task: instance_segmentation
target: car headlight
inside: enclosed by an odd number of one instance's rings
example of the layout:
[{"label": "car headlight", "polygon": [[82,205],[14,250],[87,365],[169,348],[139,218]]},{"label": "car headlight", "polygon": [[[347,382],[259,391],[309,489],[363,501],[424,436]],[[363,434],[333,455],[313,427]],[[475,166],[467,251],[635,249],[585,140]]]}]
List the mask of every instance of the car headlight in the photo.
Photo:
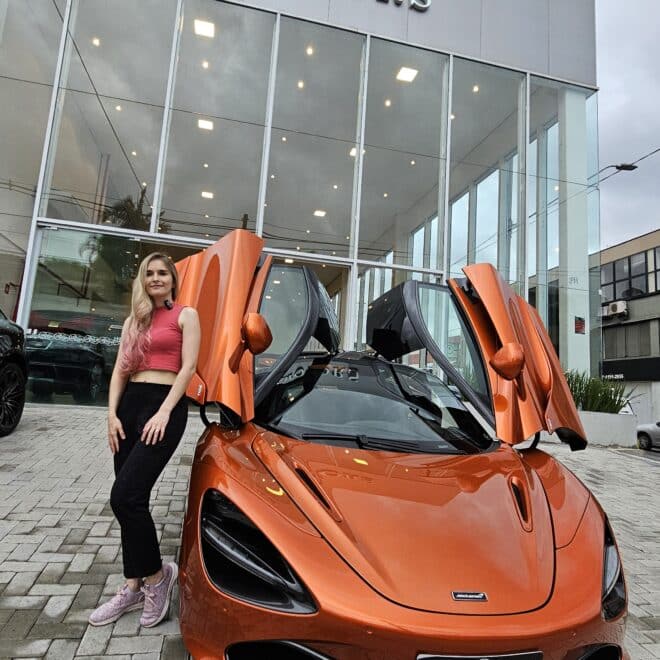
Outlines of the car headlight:
[{"label": "car headlight", "polygon": [[201,537],[202,553],[206,570],[213,584],[222,591],[241,600],[263,607],[298,614],[310,614],[317,611],[315,603],[300,579],[272,543],[234,503],[218,491],[210,490],[205,493],[202,505],[201,524]]},{"label": "car headlight", "polygon": [[602,612],[604,619],[608,620],[616,617],[623,611],[626,605],[626,597],[625,586],[621,562],[620,558],[609,523],[606,520],[605,535],[604,562],[602,592]]}]

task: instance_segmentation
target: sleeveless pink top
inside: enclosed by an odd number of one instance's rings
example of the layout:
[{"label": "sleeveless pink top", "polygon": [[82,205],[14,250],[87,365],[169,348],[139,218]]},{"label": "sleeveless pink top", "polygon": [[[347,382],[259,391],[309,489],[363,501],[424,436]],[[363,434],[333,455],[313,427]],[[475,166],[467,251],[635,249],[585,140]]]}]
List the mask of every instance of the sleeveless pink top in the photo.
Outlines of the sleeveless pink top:
[{"label": "sleeveless pink top", "polygon": [[181,355],[182,341],[182,331],[178,324],[178,318],[184,306],[174,303],[171,310],[164,307],[154,309],[150,331],[151,339],[150,350],[146,353],[145,358],[137,371],[142,371],[151,369],[168,371],[176,373],[180,372],[182,361]]}]

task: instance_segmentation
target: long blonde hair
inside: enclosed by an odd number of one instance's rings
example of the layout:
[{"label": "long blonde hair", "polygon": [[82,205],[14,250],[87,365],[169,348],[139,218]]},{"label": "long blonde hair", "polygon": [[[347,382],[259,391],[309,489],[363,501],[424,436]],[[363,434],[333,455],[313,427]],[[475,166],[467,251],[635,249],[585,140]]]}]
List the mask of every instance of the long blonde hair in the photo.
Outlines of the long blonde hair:
[{"label": "long blonde hair", "polygon": [[132,286],[131,313],[128,318],[128,324],[121,343],[119,359],[119,367],[122,372],[129,373],[134,373],[144,361],[145,356],[149,349],[151,340],[150,331],[154,307],[153,300],[146,290],[146,275],[149,264],[156,259],[164,262],[172,278],[171,300],[175,300],[178,293],[178,275],[175,267],[170,257],[160,252],[155,252],[150,254],[142,260]]}]

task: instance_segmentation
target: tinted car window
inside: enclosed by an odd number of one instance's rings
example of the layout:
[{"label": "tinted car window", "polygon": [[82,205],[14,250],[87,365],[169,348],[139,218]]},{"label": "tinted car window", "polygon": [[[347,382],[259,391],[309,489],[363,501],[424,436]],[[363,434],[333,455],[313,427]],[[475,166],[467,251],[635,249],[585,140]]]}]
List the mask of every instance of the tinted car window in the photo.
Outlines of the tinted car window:
[{"label": "tinted car window", "polygon": [[366,356],[355,359],[316,357],[302,355],[280,381],[257,411],[257,420],[273,425],[283,433],[298,437],[314,434],[376,438],[397,444],[413,443],[419,446],[419,450],[434,453],[476,452],[491,447],[492,441],[450,389],[433,375],[417,369]]}]

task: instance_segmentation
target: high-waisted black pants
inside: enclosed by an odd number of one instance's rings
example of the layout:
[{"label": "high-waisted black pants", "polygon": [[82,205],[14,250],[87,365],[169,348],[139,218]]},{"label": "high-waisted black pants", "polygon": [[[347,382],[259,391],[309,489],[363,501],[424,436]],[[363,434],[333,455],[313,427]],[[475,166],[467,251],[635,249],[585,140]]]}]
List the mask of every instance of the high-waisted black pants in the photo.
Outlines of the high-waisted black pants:
[{"label": "high-waisted black pants", "polygon": [[119,450],[114,456],[115,481],[111,491],[111,507],[120,524],[124,572],[125,578],[140,578],[152,575],[160,569],[162,564],[155,526],[149,510],[149,503],[151,491],[157,479],[179,444],[187,422],[187,401],[184,395],[173,410],[162,439],[154,445],[147,445],[139,440],[146,423],[157,411],[170,390],[170,385],[128,382],[119,404],[117,412],[127,438],[119,440]]}]

